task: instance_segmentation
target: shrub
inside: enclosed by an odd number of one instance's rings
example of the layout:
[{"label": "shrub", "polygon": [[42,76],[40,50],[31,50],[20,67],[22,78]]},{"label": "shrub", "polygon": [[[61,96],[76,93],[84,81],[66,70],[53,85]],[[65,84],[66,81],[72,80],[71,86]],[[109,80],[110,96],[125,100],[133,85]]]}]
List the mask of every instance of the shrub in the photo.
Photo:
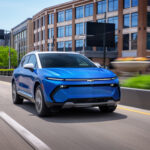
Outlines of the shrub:
[{"label": "shrub", "polygon": [[[0,68],[8,68],[9,64],[9,47],[7,46],[8,47],[0,46]],[[17,51],[15,49],[11,48],[10,50],[11,56],[11,67],[14,68],[17,66]]]},{"label": "shrub", "polygon": [[122,86],[125,87],[133,88],[146,89],[150,89],[150,75],[144,75],[140,76],[134,77],[128,79],[123,82]]}]

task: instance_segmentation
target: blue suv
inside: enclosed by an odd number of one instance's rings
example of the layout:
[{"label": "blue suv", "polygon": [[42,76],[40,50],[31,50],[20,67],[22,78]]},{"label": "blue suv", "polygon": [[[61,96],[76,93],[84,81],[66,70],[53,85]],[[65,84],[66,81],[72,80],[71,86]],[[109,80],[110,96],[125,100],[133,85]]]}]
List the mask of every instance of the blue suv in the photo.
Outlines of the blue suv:
[{"label": "blue suv", "polygon": [[14,104],[19,104],[23,103],[23,99],[27,99],[35,103],[35,107],[38,115],[41,116],[45,116],[48,111],[53,111],[59,108],[86,107],[94,107],[98,106],[102,112],[112,112],[117,108],[117,104],[120,100],[120,92],[119,81],[117,77],[114,73],[110,71],[97,66],[90,60],[86,57],[77,53],[68,52],[31,52],[23,57],[20,64],[13,74],[12,81],[12,98]]}]

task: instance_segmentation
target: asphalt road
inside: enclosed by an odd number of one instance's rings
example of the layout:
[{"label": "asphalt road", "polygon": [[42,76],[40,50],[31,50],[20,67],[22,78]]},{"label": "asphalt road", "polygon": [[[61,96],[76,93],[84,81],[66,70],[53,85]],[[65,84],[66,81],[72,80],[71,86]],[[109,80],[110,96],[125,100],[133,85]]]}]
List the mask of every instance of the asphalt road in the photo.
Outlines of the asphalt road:
[{"label": "asphalt road", "polygon": [[[41,140],[46,144],[53,150],[150,150],[150,111],[128,107],[122,106],[120,105],[114,113],[110,114],[103,114],[99,112],[98,108],[86,109],[71,109],[63,110],[59,113],[53,116],[42,118],[37,117],[33,104],[27,101],[25,101],[23,105],[13,105],[11,98],[11,87],[10,83],[0,82],[0,112],[4,112],[25,128]],[[24,149],[28,150],[32,149],[21,136],[20,136],[9,126],[5,122],[0,119],[0,150],[24,150]]]}]

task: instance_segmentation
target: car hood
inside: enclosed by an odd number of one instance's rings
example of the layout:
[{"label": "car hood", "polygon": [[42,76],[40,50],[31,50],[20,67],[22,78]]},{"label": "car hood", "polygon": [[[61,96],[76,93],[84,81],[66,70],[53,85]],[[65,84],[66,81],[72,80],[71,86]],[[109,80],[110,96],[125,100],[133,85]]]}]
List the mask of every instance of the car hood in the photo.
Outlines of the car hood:
[{"label": "car hood", "polygon": [[111,78],[117,76],[114,73],[106,69],[100,68],[45,68],[41,69],[42,72],[40,73],[44,74],[45,77],[57,78],[68,79],[85,79],[102,78]]}]

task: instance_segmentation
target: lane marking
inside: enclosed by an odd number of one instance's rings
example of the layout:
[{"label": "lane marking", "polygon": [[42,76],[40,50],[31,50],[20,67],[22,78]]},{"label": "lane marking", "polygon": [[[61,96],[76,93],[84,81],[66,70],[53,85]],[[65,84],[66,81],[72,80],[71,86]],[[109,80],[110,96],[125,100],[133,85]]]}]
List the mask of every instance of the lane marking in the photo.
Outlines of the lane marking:
[{"label": "lane marking", "polygon": [[125,111],[135,112],[136,113],[145,115],[150,116],[150,113],[140,111],[136,110],[123,107],[118,106],[117,108],[121,110],[127,110]]},{"label": "lane marking", "polygon": [[37,150],[51,150],[51,148],[49,147],[42,141],[26,129],[14,120],[4,112],[0,112],[0,118],[5,122],[15,131],[34,149]]}]

